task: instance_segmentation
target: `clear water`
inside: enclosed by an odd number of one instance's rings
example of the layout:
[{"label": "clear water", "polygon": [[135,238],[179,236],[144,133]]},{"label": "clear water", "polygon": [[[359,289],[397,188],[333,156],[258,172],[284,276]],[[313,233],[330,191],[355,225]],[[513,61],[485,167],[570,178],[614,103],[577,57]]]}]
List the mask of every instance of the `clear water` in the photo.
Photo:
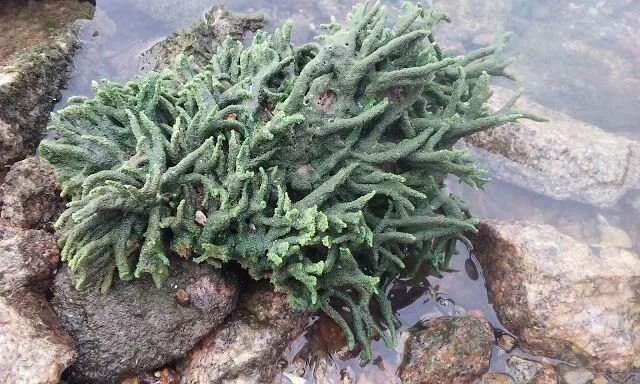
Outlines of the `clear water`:
[{"label": "clear water", "polygon": [[[452,12],[453,24],[441,26],[437,37],[452,49],[461,51],[491,42],[494,37],[508,29],[516,32],[508,51],[520,56],[512,70],[529,97],[542,104],[620,135],[640,141],[640,2],[633,0],[588,0],[569,2],[522,0],[461,0],[457,1],[434,1],[436,6]],[[200,17],[212,4],[210,0],[157,1],[145,0],[98,0],[94,19],[85,23],[81,35],[84,45],[75,58],[75,70],[64,96],[90,94],[90,80],[105,78],[124,82],[143,70],[141,53],[175,30],[187,26]],[[637,251],[640,247],[640,222],[623,206],[604,211],[576,203],[555,201],[496,180],[482,193],[472,192],[457,186],[451,186],[470,202],[477,216],[487,218],[507,218],[552,224],[571,235],[593,231],[597,215],[602,215],[610,224],[623,229],[629,234]],[[502,328],[488,300],[481,270],[465,249],[453,261],[450,270],[439,276],[428,276],[416,281],[399,281],[393,292],[397,312],[406,329],[438,316],[462,314],[484,316],[498,329]],[[359,382],[384,383],[398,382],[395,372],[401,362],[402,344],[395,350],[389,350],[379,343],[374,343],[374,363],[361,368],[342,348],[341,341],[331,324],[319,320],[295,344],[289,359],[288,371],[304,370],[304,377],[311,378],[314,369],[328,362],[335,381],[341,377],[340,371],[347,372]],[[343,20],[354,1],[266,0],[221,1],[233,10],[244,13],[262,11],[268,19],[267,29],[272,30],[287,19],[294,20],[295,41],[307,41],[319,32],[317,27],[333,15]],[[491,369],[499,371],[505,356],[497,349]],[[384,0],[392,12],[399,7],[400,1]],[[289,379],[279,376],[277,382],[287,383]]]}]

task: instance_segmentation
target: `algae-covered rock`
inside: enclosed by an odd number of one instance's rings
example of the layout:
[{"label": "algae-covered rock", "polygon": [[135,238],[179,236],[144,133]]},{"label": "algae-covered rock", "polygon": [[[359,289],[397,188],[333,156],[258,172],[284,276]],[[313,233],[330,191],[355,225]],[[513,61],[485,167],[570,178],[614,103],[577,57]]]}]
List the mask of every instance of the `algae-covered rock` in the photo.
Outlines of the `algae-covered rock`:
[{"label": "algae-covered rock", "polygon": [[30,157],[13,164],[6,176],[4,184],[0,186],[0,217],[6,221],[8,225],[21,228],[40,229],[52,229],[53,223],[65,208],[65,202],[58,196],[59,186],[54,177],[52,166],[35,157]]},{"label": "algae-covered rock", "polygon": [[60,89],[67,81],[72,63],[71,57],[79,45],[77,38],[78,27],[74,23],[75,19],[90,18],[94,9],[89,3],[72,0],[55,1],[29,2],[25,5],[20,2],[3,3],[0,15],[0,35],[3,39],[0,43],[0,174],[4,173],[5,167],[34,153],[55,103],[60,98]]},{"label": "algae-covered rock", "polygon": [[442,318],[430,321],[419,331],[408,339],[405,352],[405,362],[401,370],[400,375],[402,382],[407,384],[448,383],[472,383],[483,375],[488,370],[494,338],[492,326],[484,319],[469,317],[459,318]]},{"label": "algae-covered rock", "polygon": [[69,369],[70,377],[75,381],[97,383],[117,381],[131,375],[161,367],[184,355],[195,345],[197,341],[222,322],[235,307],[238,293],[238,285],[234,276],[227,276],[206,266],[192,263],[179,264],[170,272],[166,285],[161,289],[157,289],[149,278],[144,278],[128,284],[120,282],[107,294],[101,294],[99,289],[87,290],[80,292],[74,289],[68,270],[64,267],[55,277],[52,304],[63,328],[67,330],[78,346],[78,359]]}]

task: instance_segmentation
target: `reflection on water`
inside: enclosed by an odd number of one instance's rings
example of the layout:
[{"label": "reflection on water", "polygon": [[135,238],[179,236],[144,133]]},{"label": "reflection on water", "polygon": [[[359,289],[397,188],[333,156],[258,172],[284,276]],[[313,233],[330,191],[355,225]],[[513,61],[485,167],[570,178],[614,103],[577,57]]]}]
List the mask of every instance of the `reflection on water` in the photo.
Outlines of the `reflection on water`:
[{"label": "reflection on water", "polygon": [[[453,24],[440,27],[439,36],[447,49],[460,52],[488,43],[508,29],[515,32],[509,51],[520,56],[511,69],[529,96],[542,104],[616,133],[636,140],[640,139],[640,42],[640,2],[631,0],[588,0],[571,2],[508,0],[470,0],[442,1],[434,2],[454,17]],[[81,36],[85,43],[75,59],[75,72],[63,97],[77,94],[90,95],[90,80],[105,78],[124,82],[141,71],[142,62],[140,54],[172,31],[190,24],[211,7],[211,0],[183,0],[178,7],[174,1],[116,0],[98,1],[95,17],[84,25]],[[452,182],[450,188],[468,200],[477,216],[488,218],[510,218],[554,225],[563,232],[591,244],[600,241],[608,228],[623,229],[637,251],[640,247],[640,224],[625,206],[602,211],[577,203],[554,201],[505,183],[493,181],[482,194]],[[390,290],[397,313],[403,324],[402,331],[435,317],[466,314],[486,317],[499,330],[501,326],[488,300],[481,269],[466,250],[462,249],[448,271],[414,280],[398,280]],[[392,383],[398,380],[395,373],[401,362],[402,342],[394,351],[377,342],[373,346],[374,362],[362,369],[346,350],[340,333],[331,322],[319,318],[295,344],[287,370],[312,378],[315,370],[335,379],[350,376],[361,382]],[[318,32],[319,25],[333,15],[342,20],[354,1],[260,0],[221,1],[235,11],[247,13],[261,11],[267,16],[269,31],[287,19],[295,21],[294,42],[308,41]],[[491,369],[499,369],[505,353],[495,353]],[[399,1],[385,0],[392,12],[400,5]]]}]

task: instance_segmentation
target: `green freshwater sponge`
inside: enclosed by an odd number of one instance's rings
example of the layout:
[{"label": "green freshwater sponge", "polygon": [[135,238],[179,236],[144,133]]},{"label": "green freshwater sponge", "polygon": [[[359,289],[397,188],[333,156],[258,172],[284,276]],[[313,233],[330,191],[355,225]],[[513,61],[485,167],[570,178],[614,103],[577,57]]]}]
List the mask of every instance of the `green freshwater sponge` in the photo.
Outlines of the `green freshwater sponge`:
[{"label": "green freshwater sponge", "polygon": [[63,260],[69,264],[78,288],[97,283],[106,291],[115,277],[127,281],[148,272],[159,286],[167,277],[170,253],[218,267],[229,261],[237,262],[255,278],[269,278],[276,290],[288,293],[292,307],[324,311],[340,325],[352,350],[359,342],[363,361],[370,358],[370,340],[377,336],[394,345],[397,322],[385,290],[395,275],[408,273],[426,262],[438,269],[445,268],[459,241],[471,246],[464,233],[475,232],[478,221],[459,198],[445,192],[445,179],[452,174],[475,189],[487,181],[484,173],[453,143],[467,135],[527,116],[511,110],[514,100],[495,113],[484,105],[490,97],[489,75],[505,76],[506,61],[499,56],[506,39],[463,56],[450,57],[434,42],[432,27],[447,17],[408,3],[393,28],[389,28],[383,6],[355,5],[345,26],[333,21],[325,26],[321,44],[292,45],[289,23],[271,35],[258,31],[249,47],[227,38],[206,66],[198,67],[190,57],[178,56],[173,69],[140,77],[122,86],[105,80],[101,86],[94,84],[95,98],[71,98],[71,105],[53,115],[49,128],[59,138],[41,142],[41,156],[54,166],[69,206],[56,224]]}]

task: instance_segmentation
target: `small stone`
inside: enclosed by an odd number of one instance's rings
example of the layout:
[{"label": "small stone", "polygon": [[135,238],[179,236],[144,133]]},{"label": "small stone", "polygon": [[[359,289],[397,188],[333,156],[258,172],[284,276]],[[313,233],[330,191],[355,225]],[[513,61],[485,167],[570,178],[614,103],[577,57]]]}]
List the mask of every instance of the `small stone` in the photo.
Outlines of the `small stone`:
[{"label": "small stone", "polygon": [[482,384],[516,384],[516,383],[512,377],[506,374],[502,373],[487,373],[483,375],[482,380]]},{"label": "small stone", "polygon": [[598,374],[590,383],[591,384],[609,384],[609,380],[603,375],[602,374]]},{"label": "small stone", "polygon": [[207,217],[206,216],[202,211],[198,210],[195,213],[195,220],[198,224],[203,226],[205,225],[207,221]]},{"label": "small stone", "polygon": [[585,368],[581,367],[576,367],[561,363],[556,366],[556,370],[562,379],[565,384],[587,384],[591,382],[591,380],[595,378],[595,375],[589,370]]},{"label": "small stone", "polygon": [[517,343],[517,339],[509,334],[503,333],[498,337],[497,342],[498,346],[506,352],[510,352],[513,350]]},{"label": "small stone", "polygon": [[189,306],[191,303],[190,295],[185,290],[181,289],[179,289],[176,293],[175,297],[177,302],[181,305],[184,306]]},{"label": "small stone", "polygon": [[161,371],[160,376],[160,384],[179,384],[180,382],[180,375],[176,374],[178,373],[172,369],[168,368],[165,368]]},{"label": "small stone", "polygon": [[512,356],[507,361],[508,372],[515,380],[518,384],[557,384],[558,382],[556,374],[553,366],[547,363],[541,363],[521,358],[517,356]]}]

